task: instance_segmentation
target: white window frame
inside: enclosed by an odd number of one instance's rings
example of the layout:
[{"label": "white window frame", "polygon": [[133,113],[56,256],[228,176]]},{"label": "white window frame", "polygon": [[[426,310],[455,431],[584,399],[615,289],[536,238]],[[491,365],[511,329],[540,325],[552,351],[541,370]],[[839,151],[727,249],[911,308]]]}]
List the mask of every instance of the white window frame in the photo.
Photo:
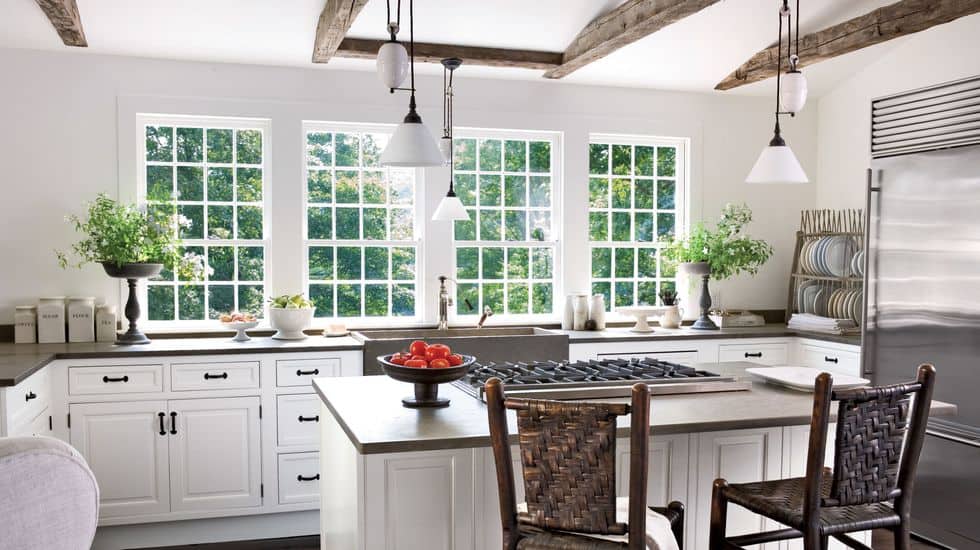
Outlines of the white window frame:
[{"label": "white window frame", "polygon": [[[533,306],[530,287],[535,283],[533,279],[518,279],[517,282],[527,282],[529,286],[529,314],[506,314],[496,310],[489,323],[507,325],[532,323],[553,322],[561,317],[561,311],[564,304],[559,299],[563,292],[562,256],[564,239],[563,192],[563,136],[561,132],[547,131],[491,129],[481,128],[454,128],[453,133],[455,139],[484,139],[546,141],[551,143],[551,223],[552,239],[543,241],[503,241],[456,241],[454,227],[451,234],[452,251],[450,260],[451,278],[456,279],[456,256],[458,248],[504,248],[504,278],[498,281],[504,286],[503,300],[506,305],[508,299],[507,248],[529,248],[529,269],[533,253],[530,248],[552,248],[552,312],[545,314],[531,313]],[[483,311],[466,312],[465,305],[457,302],[450,312],[449,320],[451,324],[469,325],[477,322]],[[466,279],[479,285],[497,282],[497,279],[484,279],[482,271],[482,253],[479,253],[478,279]],[[454,173],[475,173],[478,182],[480,172],[478,164],[476,170],[454,170]],[[500,173],[504,175],[524,175],[530,172],[508,172],[502,169]],[[528,212],[545,208],[528,206],[523,209]],[[458,294],[454,284],[450,290],[454,300]],[[503,221],[508,207],[500,206]],[[503,184],[500,193],[506,193]],[[478,203],[474,210],[480,210]],[[479,185],[476,192],[479,196]]]},{"label": "white window frame", "polygon": [[[202,239],[183,239],[184,247],[205,246],[229,246],[234,248],[235,279],[229,282],[213,281],[218,285],[226,283],[234,286],[236,304],[238,287],[238,247],[261,247],[263,251],[263,264],[264,278],[260,281],[246,281],[247,286],[263,285],[263,320],[268,321],[268,298],[274,285],[273,269],[274,253],[272,246],[271,210],[273,193],[271,151],[272,123],[268,118],[201,116],[143,113],[137,113],[135,118],[137,137],[137,180],[136,201],[141,207],[146,205],[146,167],[153,164],[146,161],[146,139],[145,132],[147,126],[162,126],[233,129],[257,129],[262,131],[262,174],[263,240],[225,239],[208,239],[205,232]],[[212,282],[206,281],[173,282],[176,294],[178,286],[198,284],[205,285],[205,320],[179,320],[179,301],[175,295],[175,313],[178,318],[173,320],[150,320],[148,313],[148,284],[141,284],[138,295],[141,306],[144,311],[139,322],[142,327],[150,329],[190,329],[213,328],[216,320],[208,319],[208,295],[206,288]],[[188,165],[198,166],[202,163],[182,163],[176,161],[172,163],[161,163],[175,166]],[[203,204],[206,220],[208,200],[190,202]],[[206,178],[209,163],[205,155],[203,163]],[[237,146],[233,142],[233,158],[237,158]],[[233,173],[233,186],[237,189],[237,174]],[[126,290],[122,288],[122,303],[126,302]],[[233,216],[233,227],[237,228],[237,216]],[[182,204],[178,196],[177,205]],[[223,166],[227,163],[215,163]],[[221,205],[226,201],[217,201]],[[228,204],[237,204],[233,200]],[[205,178],[205,194],[207,183]],[[171,146],[176,147],[176,141]]]},{"label": "white window frame", "polygon": [[[688,229],[690,196],[689,163],[690,139],[677,137],[595,133],[590,133],[588,137],[588,147],[595,143],[636,146],[659,147],[672,147],[676,149],[674,178],[658,176],[655,168],[654,176],[638,176],[653,179],[655,183],[661,179],[673,179],[675,183],[674,228],[676,235],[683,235]],[[591,294],[593,282],[610,282],[610,302],[606,306],[612,321],[631,321],[633,317],[617,314],[615,303],[615,283],[619,280],[631,280],[634,284],[634,299],[638,298],[638,282],[645,279],[640,277],[620,278],[615,276],[615,261],[611,260],[611,273],[609,278],[594,279],[592,273],[592,251],[596,248],[650,248],[661,249],[661,241],[655,229],[653,241],[636,241],[632,214],[637,211],[632,205],[629,209],[613,208],[611,202],[606,212],[610,213],[618,211],[631,213],[631,231],[633,239],[626,241],[612,241],[612,219],[609,220],[609,241],[591,241],[589,215],[592,211],[591,204],[587,204],[585,224],[588,228],[586,238],[589,247],[588,270],[588,286]],[[589,178],[593,177],[590,166],[590,152],[587,150],[586,167],[586,202],[590,201]],[[685,295],[679,273],[675,273],[672,279],[679,296]],[[661,275],[662,262],[658,261],[656,281],[671,280]],[[638,274],[638,255],[634,253],[634,274]],[[634,179],[636,158],[634,149],[632,157],[634,173],[627,177]],[[654,217],[662,211],[658,208],[654,208]],[[615,178],[615,174],[607,173],[604,177]],[[656,186],[653,199],[656,206]],[[631,191],[631,203],[633,198],[634,187]],[[656,151],[653,161],[656,167]],[[613,156],[610,150],[610,164]]]},{"label": "white window frame", "polygon": [[[366,301],[361,297],[362,317],[314,317],[313,326],[324,327],[332,321],[338,321],[359,327],[389,326],[393,323],[409,325],[422,322],[424,305],[421,298],[425,263],[424,237],[426,224],[419,221],[423,219],[425,195],[420,169],[413,170],[414,186],[412,211],[414,240],[407,241],[359,239],[349,240],[336,238],[336,216],[331,220],[334,225],[333,239],[310,239],[308,229],[309,188],[308,183],[310,168],[307,156],[307,137],[309,133],[319,132],[342,133],[393,133],[397,125],[303,120],[302,125],[302,212],[303,292],[307,295],[311,284],[318,284],[319,280],[310,281],[309,251],[311,247],[334,247],[335,259],[337,247],[361,247],[362,275],[364,275],[365,260],[364,247],[415,247],[415,311],[413,316],[391,316],[392,294],[389,289],[388,302],[389,316],[363,316]],[[333,311],[337,313],[337,285],[348,283],[355,284],[368,284],[375,283],[393,285],[390,261],[387,281],[362,279],[354,280],[334,279],[331,283],[335,285]],[[334,190],[334,208],[338,205]],[[359,203],[353,206],[360,208],[366,205]]]}]

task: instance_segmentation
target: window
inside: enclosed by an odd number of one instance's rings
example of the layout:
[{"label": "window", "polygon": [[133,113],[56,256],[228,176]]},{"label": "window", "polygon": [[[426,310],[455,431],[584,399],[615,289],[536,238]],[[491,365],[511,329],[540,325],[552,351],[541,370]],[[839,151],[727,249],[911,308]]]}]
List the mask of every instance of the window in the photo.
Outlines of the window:
[{"label": "window", "polygon": [[203,257],[209,269],[204,281],[187,280],[167,270],[147,283],[147,316],[150,321],[197,320],[215,319],[222,313],[236,310],[262,316],[265,306],[267,246],[268,230],[265,213],[268,198],[267,155],[268,122],[255,120],[158,116],[140,116],[139,121],[141,131],[139,200],[152,210],[159,201],[176,200],[178,213],[191,222],[181,233],[186,249]]},{"label": "window", "polygon": [[665,236],[673,234],[681,224],[684,173],[684,140],[670,139],[618,138],[609,136],[592,136],[589,148],[589,235],[591,247],[592,293],[605,295],[607,308],[636,305],[655,305],[662,289],[676,289],[676,274],[660,260],[658,245]]},{"label": "window", "polygon": [[546,316],[553,313],[556,289],[557,237],[560,224],[557,214],[557,160],[558,140],[555,134],[481,131],[458,131],[454,144],[455,190],[470,214],[470,221],[455,221],[454,236],[455,271],[457,282],[457,315],[478,314],[487,306],[495,313],[511,316],[535,315]]},{"label": "window", "polygon": [[306,278],[309,297],[316,303],[316,317],[370,318],[399,317],[415,318],[418,314],[415,297],[418,281],[417,259],[419,246],[418,231],[415,225],[415,169],[384,168],[378,161],[393,128],[386,126],[349,125],[322,123],[306,123],[304,129],[306,148],[305,176],[306,186]]}]

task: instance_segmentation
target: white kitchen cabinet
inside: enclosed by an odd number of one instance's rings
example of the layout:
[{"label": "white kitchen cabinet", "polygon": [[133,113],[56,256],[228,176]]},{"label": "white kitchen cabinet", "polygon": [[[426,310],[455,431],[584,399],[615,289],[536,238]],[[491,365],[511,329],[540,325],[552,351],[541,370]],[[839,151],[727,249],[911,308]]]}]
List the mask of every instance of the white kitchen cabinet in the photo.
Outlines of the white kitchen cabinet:
[{"label": "white kitchen cabinet", "polygon": [[316,394],[291,394],[277,396],[277,441],[279,446],[312,446],[317,443],[319,434],[318,423],[320,419],[320,400]]},{"label": "white kitchen cabinet", "polygon": [[712,353],[706,354],[702,353],[705,346],[705,342],[668,341],[664,342],[642,341],[620,341],[605,343],[589,343],[571,344],[569,350],[570,360],[586,360],[620,358],[645,358],[650,357],[666,361],[687,363],[711,360]]},{"label": "white kitchen cabinet", "polygon": [[767,365],[786,365],[789,354],[789,343],[755,343],[753,344],[719,344],[718,362],[739,361],[745,361]]},{"label": "white kitchen cabinet", "polygon": [[86,395],[99,394],[112,395],[138,393],[154,393],[163,391],[163,368],[162,364],[140,365],[80,366],[69,366],[68,371],[68,389],[70,395]]},{"label": "white kitchen cabinet", "polygon": [[799,344],[799,354],[798,363],[802,366],[823,370],[832,373],[843,374],[851,376],[861,376],[861,359],[860,350],[853,346],[822,342],[804,341]]},{"label": "white kitchen cabinet", "polygon": [[236,508],[260,505],[261,466],[259,424],[259,397],[172,400],[168,404],[174,430],[169,438],[171,499],[171,511],[179,511]]},{"label": "white kitchen cabinet", "polygon": [[192,363],[172,364],[171,369],[171,386],[174,391],[209,390],[224,389],[245,389],[258,388],[260,384],[260,363],[256,361],[240,361],[236,362],[206,363]]},{"label": "white kitchen cabinet", "polygon": [[320,477],[318,452],[303,452],[299,453],[287,453],[278,455],[279,504],[317,503],[319,499],[319,483]]},{"label": "white kitchen cabinet", "polygon": [[72,404],[69,409],[71,414],[70,443],[83,455],[96,477],[100,490],[100,518],[164,513],[170,511],[169,430],[168,404],[164,401],[151,401]]}]

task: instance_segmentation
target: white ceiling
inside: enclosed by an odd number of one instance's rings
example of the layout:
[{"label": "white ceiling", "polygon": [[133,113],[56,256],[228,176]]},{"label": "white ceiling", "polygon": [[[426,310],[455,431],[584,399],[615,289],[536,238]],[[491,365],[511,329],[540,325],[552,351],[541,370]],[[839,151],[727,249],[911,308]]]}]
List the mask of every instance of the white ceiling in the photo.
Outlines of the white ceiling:
[{"label": "white ceiling", "polygon": [[[372,60],[335,59],[325,66],[310,63],[316,23],[325,0],[77,0],[89,46],[85,52],[157,58],[337,69],[373,70]],[[775,40],[779,0],[725,0],[608,56],[564,78],[562,82],[710,92],[732,70]],[[417,0],[415,34],[417,41],[553,51],[562,51],[582,27],[624,0]],[[34,0],[0,0],[0,47],[67,50]],[[801,30],[804,34],[864,13],[895,0],[810,0],[802,3]],[[824,62],[806,70],[812,93],[817,97],[900,41],[894,41]],[[385,0],[371,0],[354,22],[349,37],[385,38]],[[540,80],[541,71],[467,66],[465,74],[484,77]],[[758,95],[771,92],[772,80],[723,92]],[[419,73],[439,73],[442,67],[420,64]],[[403,0],[403,39],[407,39],[407,0]]]}]

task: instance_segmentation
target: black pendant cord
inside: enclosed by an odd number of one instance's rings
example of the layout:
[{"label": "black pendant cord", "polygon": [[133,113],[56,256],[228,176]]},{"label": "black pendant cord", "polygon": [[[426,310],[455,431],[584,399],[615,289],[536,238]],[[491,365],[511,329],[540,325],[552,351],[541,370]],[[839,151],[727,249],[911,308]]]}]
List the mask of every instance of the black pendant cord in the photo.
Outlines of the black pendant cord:
[{"label": "black pendant cord", "polygon": [[396,29],[400,27],[401,0],[397,0],[397,5],[396,9],[397,11],[394,29],[391,25],[392,21],[391,16],[391,0],[387,0],[386,3],[388,28],[390,36],[390,41],[395,42],[396,40]]},{"label": "black pendant cord", "polygon": [[410,48],[409,52],[410,56],[411,93],[411,100],[410,100],[412,111],[415,107],[415,84],[414,61],[414,0],[409,0],[409,15],[410,37]]},{"label": "black pendant cord", "polygon": [[[778,35],[777,46],[778,50],[777,57],[777,72],[776,76],[777,88],[776,98],[775,121],[775,133],[778,138],[780,131],[779,125],[780,103],[780,94],[781,90],[780,86],[781,82],[780,75],[781,71],[782,49],[782,36],[783,18],[784,12],[780,9],[778,16],[779,20],[778,29]],[[788,0],[784,0],[784,8],[788,7]]]},{"label": "black pendant cord", "polygon": [[[796,52],[795,52],[798,64],[800,51],[799,46],[800,33],[799,30],[800,8],[800,4],[799,0],[797,0],[796,5]],[[796,69],[796,67],[793,68]]]}]

